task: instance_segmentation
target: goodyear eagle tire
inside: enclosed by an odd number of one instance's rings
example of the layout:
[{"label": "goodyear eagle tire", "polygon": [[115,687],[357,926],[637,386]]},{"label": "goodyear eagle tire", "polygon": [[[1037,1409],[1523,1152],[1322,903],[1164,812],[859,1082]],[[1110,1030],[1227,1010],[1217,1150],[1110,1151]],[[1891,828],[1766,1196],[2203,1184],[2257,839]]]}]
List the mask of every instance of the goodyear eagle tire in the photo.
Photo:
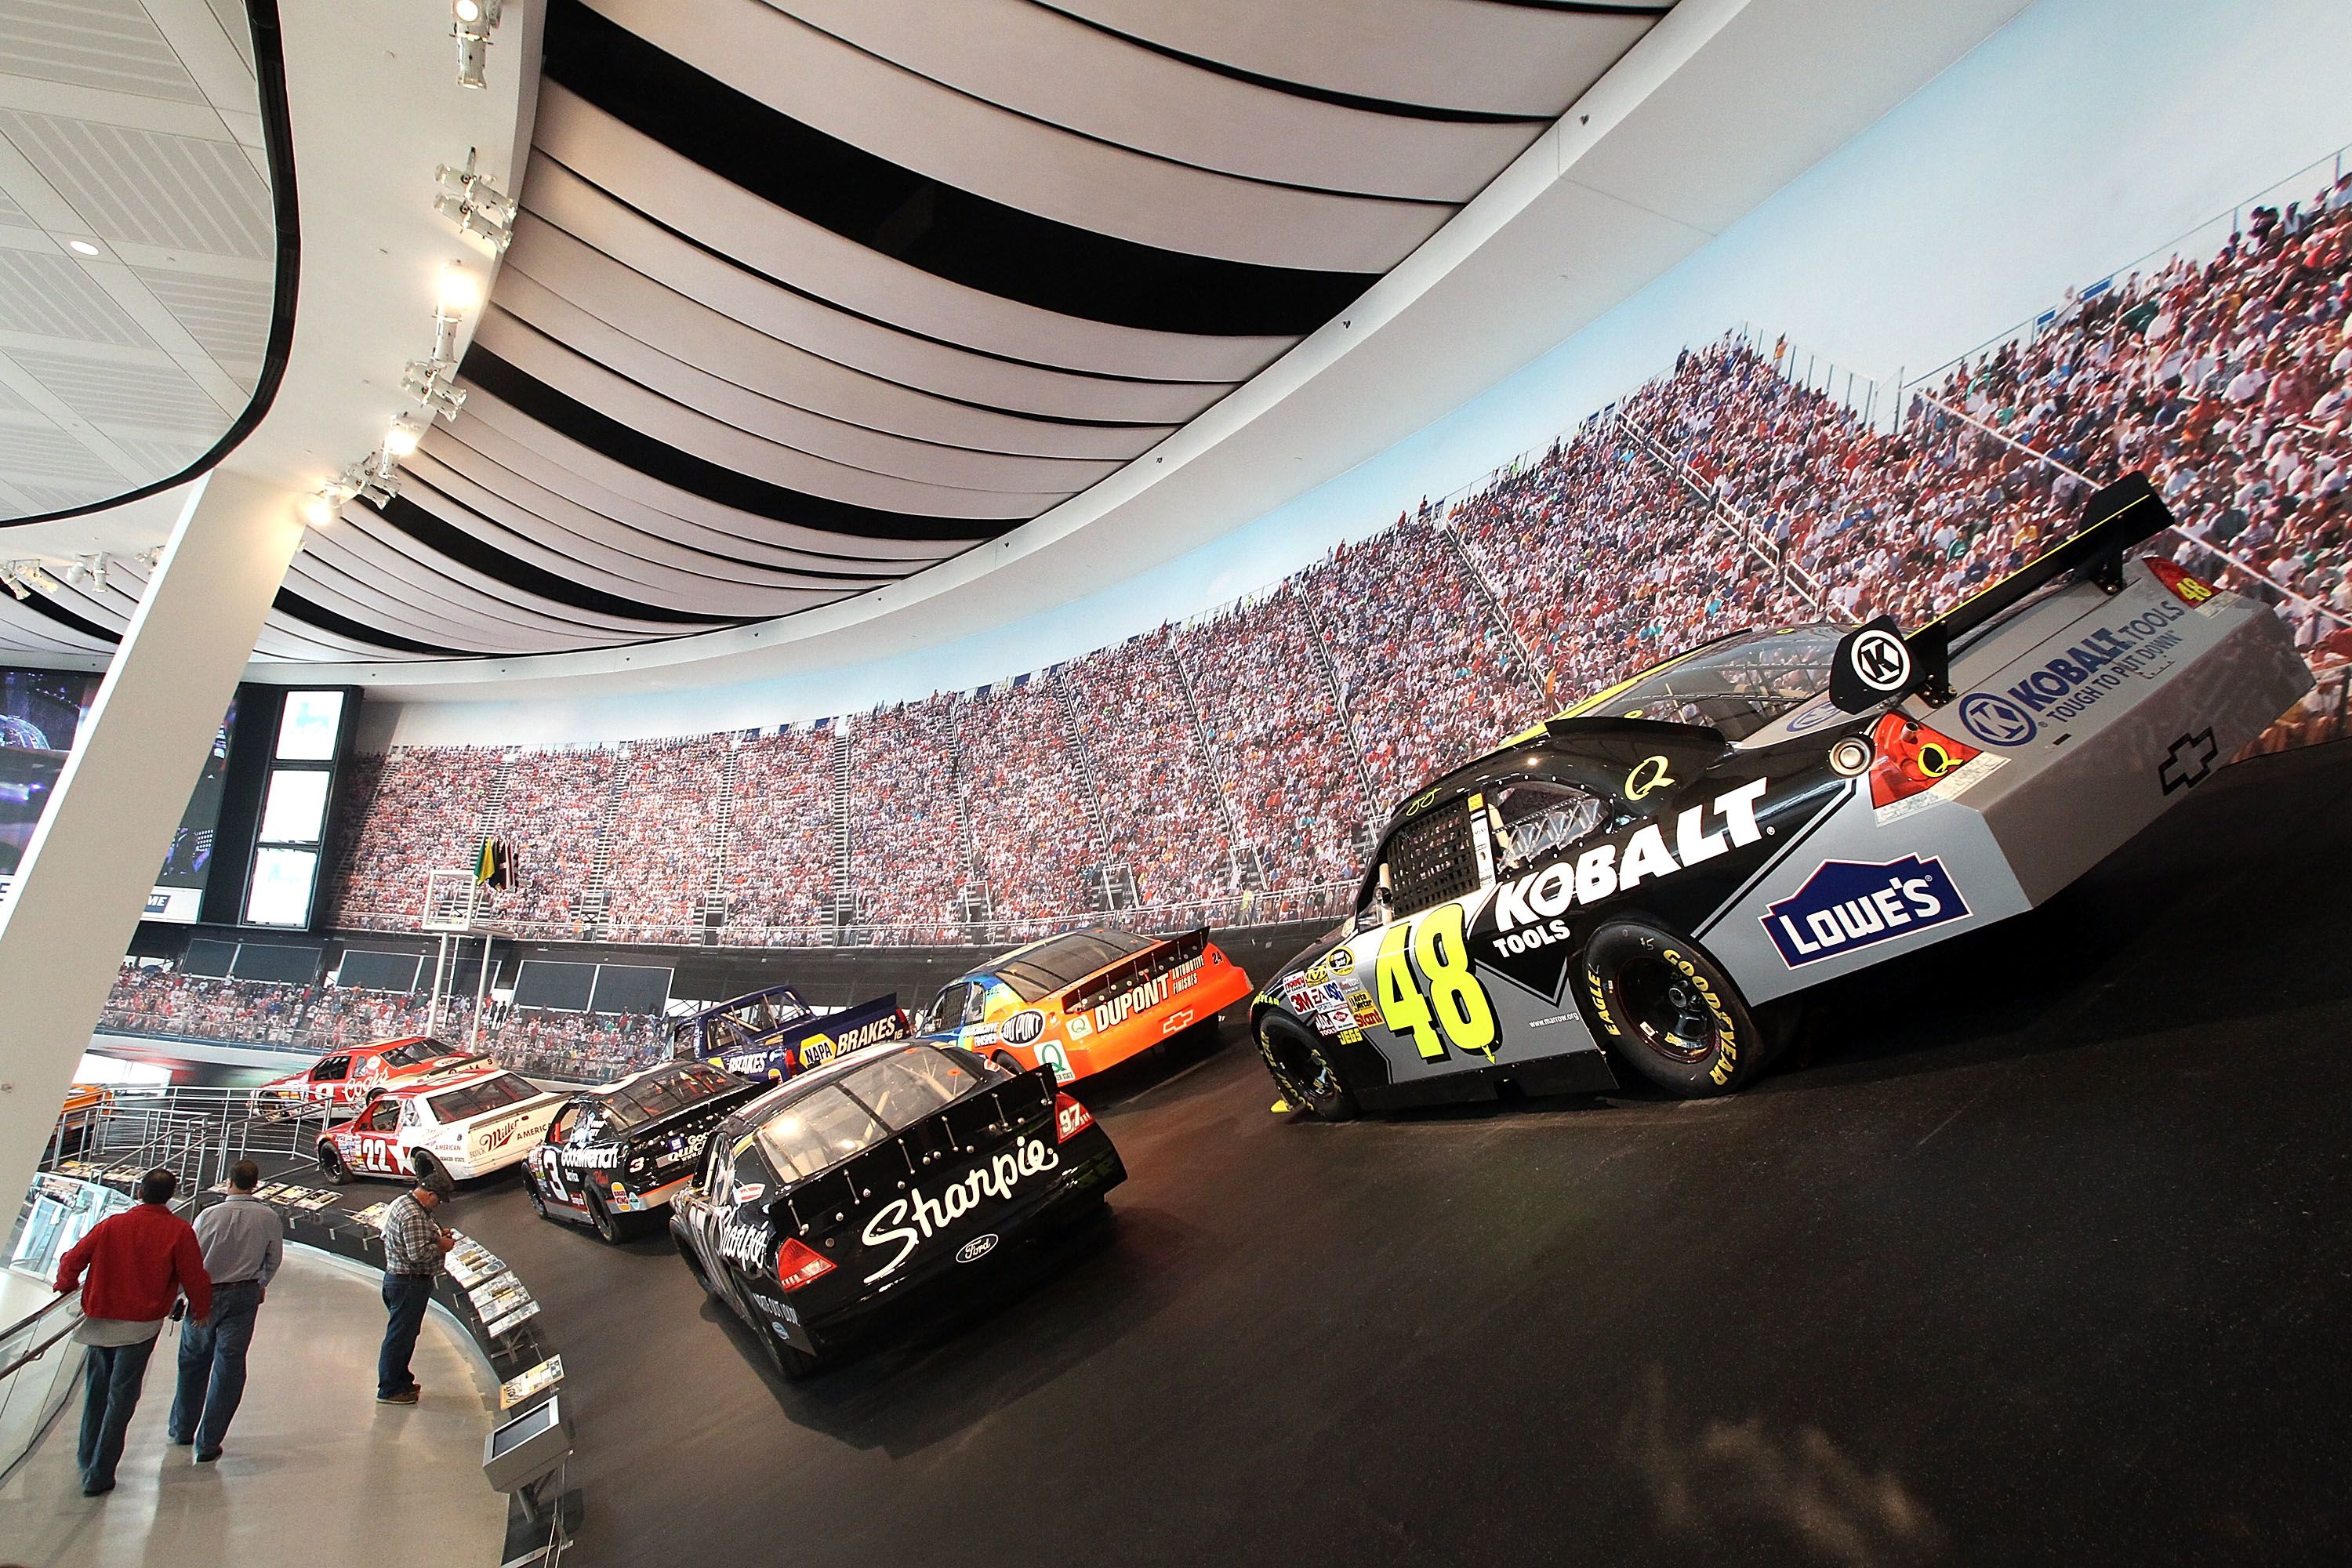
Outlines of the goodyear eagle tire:
[{"label": "goodyear eagle tire", "polygon": [[318,1162],[324,1178],[331,1184],[341,1185],[349,1184],[352,1179],[352,1173],[338,1149],[332,1143],[321,1142],[317,1151]]},{"label": "goodyear eagle tire", "polygon": [[586,1202],[592,1225],[598,1237],[608,1246],[618,1244],[626,1238],[627,1231],[621,1217],[611,1211],[604,1196],[592,1187],[586,1190]]},{"label": "goodyear eagle tire", "polygon": [[543,1220],[552,1219],[536,1175],[526,1166],[524,1173],[524,1183],[530,1201],[538,1216]]},{"label": "goodyear eagle tire", "polygon": [[1255,1030],[1261,1054],[1283,1095],[1293,1106],[1304,1108],[1319,1119],[1333,1121],[1349,1121],[1359,1114],[1358,1104],[1317,1037],[1286,1015],[1271,1009],[1260,1017]]},{"label": "goodyear eagle tire", "polygon": [[674,1245],[696,1282],[707,1296],[717,1299],[719,1293],[690,1243],[673,1227],[670,1234]]},{"label": "goodyear eagle tire", "polygon": [[1636,921],[1616,921],[1601,926],[1587,942],[1582,957],[1581,1001],[1597,1037],[1624,1064],[1666,1090],[1684,1099],[1719,1096],[1744,1087],[1759,1073],[1769,1052],[1750,1009],[1727,974],[1704,952],[1670,931]]}]

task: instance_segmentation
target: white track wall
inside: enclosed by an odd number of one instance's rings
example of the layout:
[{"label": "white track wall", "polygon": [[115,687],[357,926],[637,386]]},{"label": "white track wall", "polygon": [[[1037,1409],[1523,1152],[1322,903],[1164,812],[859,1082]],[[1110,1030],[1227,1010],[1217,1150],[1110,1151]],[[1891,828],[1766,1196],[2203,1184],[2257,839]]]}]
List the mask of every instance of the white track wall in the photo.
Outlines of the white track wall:
[{"label": "white track wall", "polygon": [[1044,667],[1271,584],[1340,542],[1376,531],[1421,498],[1444,495],[1560,433],[1671,363],[1677,350],[1745,324],[1868,377],[1916,376],[1979,345],[2352,143],[2352,96],[2342,89],[2340,63],[2352,58],[2352,5],[2336,0],[2045,0],[1664,279],[1529,366],[1381,456],[1188,556],[1053,611],[964,641],[852,669],[644,697],[375,706],[362,743],[547,744],[707,732],[843,714]]}]

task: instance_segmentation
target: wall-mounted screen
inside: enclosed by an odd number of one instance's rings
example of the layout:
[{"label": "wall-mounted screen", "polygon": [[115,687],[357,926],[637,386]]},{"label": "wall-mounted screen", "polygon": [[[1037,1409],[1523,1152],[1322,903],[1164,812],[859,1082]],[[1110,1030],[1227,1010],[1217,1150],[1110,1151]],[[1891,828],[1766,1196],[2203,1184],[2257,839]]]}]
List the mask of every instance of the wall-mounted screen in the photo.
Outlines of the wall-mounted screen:
[{"label": "wall-mounted screen", "polygon": [[281,761],[332,762],[335,758],[346,695],[341,689],[306,689],[288,692],[282,712],[275,757]]},{"label": "wall-mounted screen", "polygon": [[260,784],[261,803],[239,919],[251,925],[309,927],[315,918],[318,877],[341,752],[353,700],[352,693],[341,689],[294,689],[268,694],[278,703],[274,742]]},{"label": "wall-mounted screen", "polygon": [[259,833],[262,843],[314,844],[320,838],[326,816],[331,773],[322,770],[282,770],[270,774]]}]

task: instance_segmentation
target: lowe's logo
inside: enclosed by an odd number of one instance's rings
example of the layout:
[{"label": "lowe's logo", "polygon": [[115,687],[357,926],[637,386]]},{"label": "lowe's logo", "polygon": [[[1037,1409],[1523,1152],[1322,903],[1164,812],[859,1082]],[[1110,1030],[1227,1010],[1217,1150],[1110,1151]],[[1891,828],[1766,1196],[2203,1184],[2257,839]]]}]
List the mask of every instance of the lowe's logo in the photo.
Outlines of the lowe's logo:
[{"label": "lowe's logo", "polygon": [[1875,864],[1834,860],[1823,862],[1795,894],[1770,906],[1760,919],[1785,963],[1793,968],[1968,916],[1969,910],[1939,858],[1913,856],[1891,862]]}]

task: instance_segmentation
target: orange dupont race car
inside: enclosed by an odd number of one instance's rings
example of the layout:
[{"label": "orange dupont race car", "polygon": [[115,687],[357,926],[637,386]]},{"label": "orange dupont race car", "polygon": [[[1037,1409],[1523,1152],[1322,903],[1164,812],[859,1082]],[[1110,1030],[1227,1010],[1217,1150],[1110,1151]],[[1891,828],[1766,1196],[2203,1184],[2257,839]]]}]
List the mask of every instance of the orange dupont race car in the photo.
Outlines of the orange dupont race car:
[{"label": "orange dupont race car", "polygon": [[1022,947],[949,984],[917,1022],[917,1034],[941,1044],[956,1044],[1023,1070],[1051,1063],[1062,1083],[1090,1076],[1196,1026],[1207,1026],[1222,1009],[1251,995],[1251,982],[1207,937],[1206,928],[1163,940],[1107,928],[1089,928],[1047,938]]}]

